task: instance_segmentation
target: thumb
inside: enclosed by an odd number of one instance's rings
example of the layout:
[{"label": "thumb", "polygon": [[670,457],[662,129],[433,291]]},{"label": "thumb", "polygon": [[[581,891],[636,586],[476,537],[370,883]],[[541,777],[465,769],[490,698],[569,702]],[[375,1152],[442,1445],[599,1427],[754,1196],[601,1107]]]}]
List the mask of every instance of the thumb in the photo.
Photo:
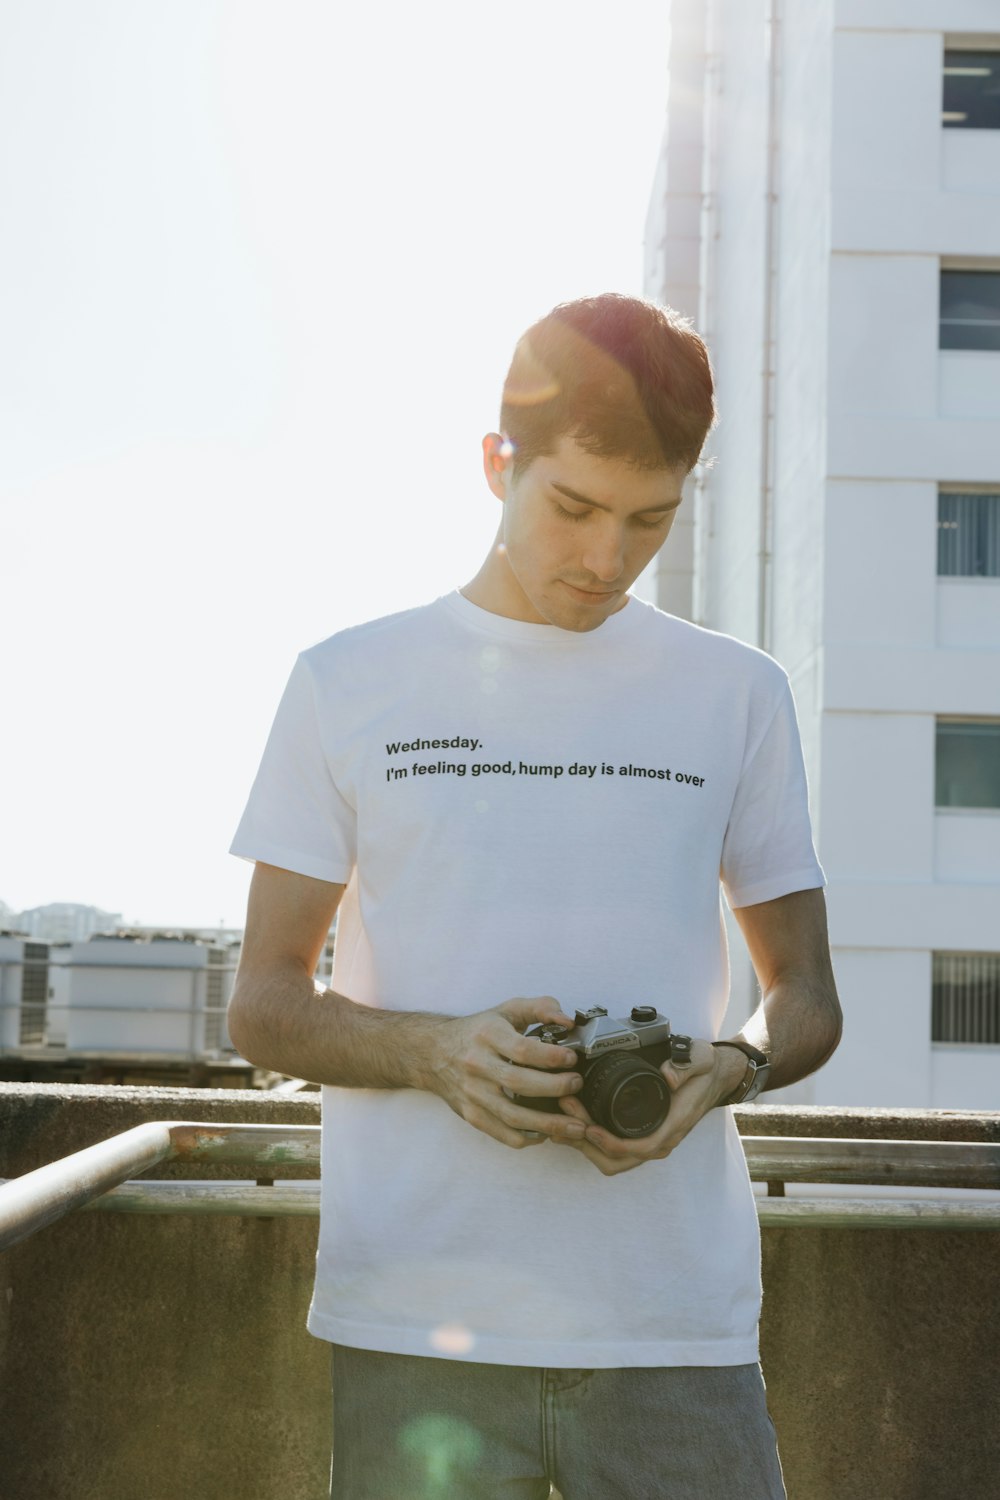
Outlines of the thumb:
[{"label": "thumb", "polygon": [[531,998],[511,998],[496,1008],[520,1032],[536,1022],[550,1022],[571,1027],[574,1023],[572,1018],[566,1014],[557,1000],[550,996]]}]

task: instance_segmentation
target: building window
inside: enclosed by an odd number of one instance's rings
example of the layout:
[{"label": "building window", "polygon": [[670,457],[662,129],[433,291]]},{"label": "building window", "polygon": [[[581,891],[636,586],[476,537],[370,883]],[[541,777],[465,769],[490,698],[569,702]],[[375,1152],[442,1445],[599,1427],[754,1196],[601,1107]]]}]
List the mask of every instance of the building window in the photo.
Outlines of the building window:
[{"label": "building window", "polygon": [[986,810],[1000,808],[1000,719],[939,719],[936,728],[936,807],[941,808],[964,808]]},{"label": "building window", "polygon": [[940,316],[939,345],[940,349],[1000,350],[1000,271],[942,270],[940,280]]},{"label": "building window", "polygon": [[1000,129],[1000,51],[945,50],[942,122],[947,128]]},{"label": "building window", "polygon": [[966,492],[941,490],[938,499],[938,575],[944,577],[970,577],[993,578],[1000,577],[1000,492]]},{"label": "building window", "polygon": [[1000,1045],[1000,953],[934,952],[933,957],[932,986],[932,1041]]}]

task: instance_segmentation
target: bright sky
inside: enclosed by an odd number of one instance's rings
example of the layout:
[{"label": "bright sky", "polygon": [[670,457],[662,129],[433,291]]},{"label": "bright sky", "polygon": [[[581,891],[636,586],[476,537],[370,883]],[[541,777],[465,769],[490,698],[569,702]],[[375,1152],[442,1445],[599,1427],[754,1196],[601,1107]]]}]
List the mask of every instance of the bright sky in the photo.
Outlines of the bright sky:
[{"label": "bright sky", "polygon": [[0,625],[3,647],[0,794],[0,899],[16,910],[53,901],[83,901],[146,924],[242,924],[250,868],[226,854],[281,690],[297,651],[351,623],[423,602],[469,579],[490,544],[497,515],[480,470],[480,436],[495,427],[500,386],[516,336],[559,299],[609,290],[642,292],[642,232],[666,108],[667,5],[661,0],[509,0],[502,7],[449,0],[350,7],[311,0],[7,0],[0,15],[0,342]]}]

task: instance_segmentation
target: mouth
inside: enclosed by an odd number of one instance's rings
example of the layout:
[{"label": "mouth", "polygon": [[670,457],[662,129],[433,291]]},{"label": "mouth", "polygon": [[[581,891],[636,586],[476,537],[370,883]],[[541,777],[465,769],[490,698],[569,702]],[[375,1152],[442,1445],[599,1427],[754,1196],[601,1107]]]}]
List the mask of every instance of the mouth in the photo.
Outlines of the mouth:
[{"label": "mouth", "polygon": [[571,584],[564,580],[560,580],[573,598],[578,602],[588,605],[597,606],[607,603],[617,597],[619,593],[618,589],[600,590],[583,589]]}]

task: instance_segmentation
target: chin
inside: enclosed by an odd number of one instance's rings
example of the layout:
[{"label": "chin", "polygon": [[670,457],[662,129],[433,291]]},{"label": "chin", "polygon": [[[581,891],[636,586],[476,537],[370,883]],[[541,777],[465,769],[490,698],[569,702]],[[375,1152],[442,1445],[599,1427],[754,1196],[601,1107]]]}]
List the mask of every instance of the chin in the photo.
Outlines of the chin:
[{"label": "chin", "polygon": [[584,617],[576,616],[572,618],[559,621],[560,628],[572,631],[576,633],[588,633],[598,628],[609,617],[608,613],[596,614],[589,610]]},{"label": "chin", "polygon": [[538,611],[551,625],[576,633],[588,633],[598,628],[621,605],[616,602],[615,606],[604,608],[560,602],[558,606],[554,605]]}]

